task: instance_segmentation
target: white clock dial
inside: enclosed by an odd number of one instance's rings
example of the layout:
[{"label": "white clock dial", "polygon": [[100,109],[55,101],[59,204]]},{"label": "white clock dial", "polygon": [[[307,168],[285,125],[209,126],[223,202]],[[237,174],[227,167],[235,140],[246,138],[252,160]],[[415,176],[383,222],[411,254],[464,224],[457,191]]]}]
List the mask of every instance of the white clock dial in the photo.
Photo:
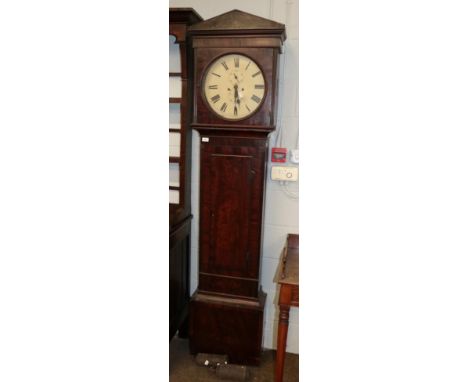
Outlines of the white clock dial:
[{"label": "white clock dial", "polygon": [[239,54],[228,54],[219,58],[212,63],[206,72],[203,84],[203,90],[207,104],[219,116],[225,119],[232,120],[238,120],[243,119],[254,113],[260,106],[265,96],[265,80],[262,72],[258,65],[249,57]]}]

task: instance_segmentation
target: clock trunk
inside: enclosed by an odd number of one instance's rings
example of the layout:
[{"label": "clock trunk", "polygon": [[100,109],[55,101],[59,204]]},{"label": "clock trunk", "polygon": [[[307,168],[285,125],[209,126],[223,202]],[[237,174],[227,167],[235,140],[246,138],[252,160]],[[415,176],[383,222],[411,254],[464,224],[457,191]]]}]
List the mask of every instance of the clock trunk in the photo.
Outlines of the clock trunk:
[{"label": "clock trunk", "polygon": [[200,199],[199,290],[209,292],[252,298],[258,298],[260,261],[265,161],[267,154],[267,145],[266,138],[234,137],[214,136],[210,134],[202,137],[209,142],[201,142],[200,174],[201,190]]}]

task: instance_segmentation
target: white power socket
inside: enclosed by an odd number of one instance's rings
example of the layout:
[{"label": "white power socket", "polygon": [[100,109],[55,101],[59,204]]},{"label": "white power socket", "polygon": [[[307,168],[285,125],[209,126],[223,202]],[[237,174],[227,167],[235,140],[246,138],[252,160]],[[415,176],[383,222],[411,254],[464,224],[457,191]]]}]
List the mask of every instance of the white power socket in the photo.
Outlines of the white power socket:
[{"label": "white power socket", "polygon": [[271,176],[272,180],[283,181],[298,181],[298,168],[296,167],[276,166],[272,166],[271,171]]},{"label": "white power socket", "polygon": [[299,149],[294,149],[296,150],[291,150],[290,161],[293,163],[298,164],[299,162]]}]

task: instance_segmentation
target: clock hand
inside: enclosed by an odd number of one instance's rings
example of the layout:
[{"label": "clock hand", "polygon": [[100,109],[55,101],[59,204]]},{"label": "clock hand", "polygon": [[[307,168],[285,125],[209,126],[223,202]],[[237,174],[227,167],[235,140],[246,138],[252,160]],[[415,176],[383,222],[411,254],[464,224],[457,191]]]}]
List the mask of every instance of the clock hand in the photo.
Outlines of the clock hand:
[{"label": "clock hand", "polygon": [[234,93],[235,103],[240,104],[240,101],[238,91],[238,85],[236,85],[238,84],[234,85],[234,91],[235,91]]}]

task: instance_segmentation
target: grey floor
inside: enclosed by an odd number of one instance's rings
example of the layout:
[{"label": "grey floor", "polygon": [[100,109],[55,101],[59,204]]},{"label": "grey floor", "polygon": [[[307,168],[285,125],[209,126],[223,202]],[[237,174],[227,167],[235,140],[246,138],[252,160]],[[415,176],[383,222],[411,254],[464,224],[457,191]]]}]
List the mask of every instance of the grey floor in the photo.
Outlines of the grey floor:
[{"label": "grey floor", "polygon": [[[193,382],[220,381],[212,370],[197,365],[194,360],[194,357],[190,355],[188,345],[188,340],[178,338],[177,335],[171,340],[169,353],[170,361],[169,373],[170,375],[170,382]],[[270,382],[274,381],[274,363],[276,351],[272,350],[265,350],[262,355],[262,360],[259,367],[249,367],[250,373],[250,377],[248,381],[254,382]],[[286,353],[285,366],[283,382],[295,382],[299,381],[299,356],[294,354]]]}]

